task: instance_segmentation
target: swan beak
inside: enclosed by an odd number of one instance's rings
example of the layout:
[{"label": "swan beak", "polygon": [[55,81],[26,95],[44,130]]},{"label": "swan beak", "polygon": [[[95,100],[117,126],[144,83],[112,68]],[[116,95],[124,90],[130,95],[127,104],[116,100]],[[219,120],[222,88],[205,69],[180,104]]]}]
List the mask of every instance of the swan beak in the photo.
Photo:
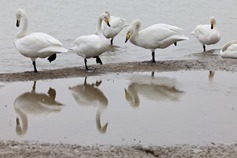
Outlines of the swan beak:
[{"label": "swan beak", "polygon": [[16,26],[19,27],[20,25],[20,21],[18,19],[16,22]]},{"label": "swan beak", "polygon": [[214,20],[211,20],[211,29],[215,28],[214,27]]},{"label": "swan beak", "polygon": [[211,25],[211,29],[213,29],[213,22]]},{"label": "swan beak", "polygon": [[105,22],[110,28],[110,24],[108,18],[105,18]]},{"label": "swan beak", "polygon": [[125,43],[128,41],[131,35],[130,36],[130,32],[129,31],[126,35],[126,38]]}]

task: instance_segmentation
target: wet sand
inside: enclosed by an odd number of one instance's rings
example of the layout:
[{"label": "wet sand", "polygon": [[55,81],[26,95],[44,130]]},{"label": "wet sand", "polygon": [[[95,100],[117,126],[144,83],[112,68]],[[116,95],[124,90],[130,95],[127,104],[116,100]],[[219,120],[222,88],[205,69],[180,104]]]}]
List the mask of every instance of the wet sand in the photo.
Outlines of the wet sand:
[{"label": "wet sand", "polygon": [[22,142],[8,141],[4,142],[0,141],[0,157],[8,158],[13,157],[25,157],[30,158],[37,157],[46,158],[55,157],[59,158],[74,157],[88,157],[86,158],[95,157],[130,157],[137,157],[135,158],[143,157],[150,158],[154,157],[167,158],[225,158],[235,158],[237,155],[237,144],[229,145],[225,145],[221,144],[217,145],[213,143],[213,144],[203,146],[193,145],[185,145],[163,146],[154,146],[144,147],[139,145],[129,146],[113,146],[109,145],[103,146],[99,145],[91,146],[86,146],[63,144],[56,144],[40,143],[42,144],[31,142]]},{"label": "wet sand", "polygon": [[[0,157],[60,157],[132,157],[167,157],[172,158],[180,157],[184,158],[189,157],[200,158],[206,157],[211,158],[226,157],[230,158],[237,157],[237,144],[217,144],[213,143],[208,145],[184,145],[162,146],[154,146],[146,147],[138,145],[128,146],[97,145],[91,146],[86,146],[63,144],[55,144],[30,142],[0,141]],[[109,73],[139,72],[149,72],[153,71],[157,72],[168,71],[191,70],[210,70],[229,71],[233,72],[237,71],[237,60],[233,59],[215,58],[203,58],[201,59],[173,60],[159,61],[155,63],[143,62],[138,62],[118,63],[99,65],[90,65],[89,67],[95,69],[89,72],[85,72],[84,67],[74,67],[51,70],[44,70],[37,73],[32,72],[10,73],[0,74],[0,81],[7,82],[52,79],[59,78],[80,77],[98,75]]]},{"label": "wet sand", "polygon": [[189,70],[209,70],[216,71],[214,70],[225,71],[237,71],[237,60],[233,59],[221,58],[203,58],[199,59],[175,60],[158,61],[155,63],[151,63],[147,61],[141,62],[114,63],[101,65],[89,65],[88,67],[93,69],[89,71],[85,71],[84,66],[64,68],[60,69],[55,69],[41,70],[37,73],[32,72],[33,68],[27,72],[13,73],[8,73],[0,74],[0,81],[4,82],[25,81],[43,80],[50,79],[65,78],[76,77],[80,77],[100,75],[108,73],[117,73],[140,72],[153,72],[151,71],[158,72],[170,71]]}]

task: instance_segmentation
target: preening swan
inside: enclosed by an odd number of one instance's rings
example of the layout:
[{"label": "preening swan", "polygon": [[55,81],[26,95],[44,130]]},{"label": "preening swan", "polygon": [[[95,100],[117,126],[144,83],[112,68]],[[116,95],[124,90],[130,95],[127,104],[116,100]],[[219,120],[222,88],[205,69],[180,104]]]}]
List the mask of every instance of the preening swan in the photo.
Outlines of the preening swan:
[{"label": "preening swan", "polygon": [[96,62],[102,64],[102,62],[98,55],[100,55],[108,50],[110,46],[109,41],[109,39],[105,38],[101,31],[101,26],[103,19],[107,25],[110,26],[109,19],[108,15],[106,13],[102,13],[99,17],[97,28],[97,34],[99,35],[94,34],[85,36],[81,36],[76,39],[73,43],[71,48],[69,49],[71,50],[78,55],[84,58],[84,61],[86,70],[88,70],[87,63],[87,58],[96,58]]},{"label": "preening swan", "polygon": [[152,62],[155,62],[155,49],[159,48],[163,49],[171,45],[172,44],[177,45],[177,41],[187,40],[188,38],[184,36],[181,32],[182,29],[178,27],[166,24],[156,24],[146,28],[145,29],[140,31],[141,25],[141,21],[137,19],[130,24],[126,36],[125,44],[128,40],[135,45],[142,47],[146,49],[150,49],[152,53]]},{"label": "preening swan", "polygon": [[204,53],[206,50],[206,46],[204,45],[208,45],[215,44],[220,41],[221,35],[220,37],[220,33],[216,25],[216,21],[214,17],[212,16],[210,19],[210,26],[209,24],[207,25],[197,25],[195,29],[190,33],[195,36],[203,46]]},{"label": "preening swan", "polygon": [[125,23],[125,19],[119,17],[111,16],[109,11],[105,11],[105,12],[109,17],[110,27],[107,26],[106,23],[102,22],[102,24],[101,28],[103,33],[105,37],[111,39],[110,43],[112,44],[110,45],[113,45],[113,41],[115,37],[116,36],[121,32],[123,28],[127,26]]},{"label": "preening swan", "polygon": [[20,25],[21,20],[23,20],[23,27],[21,31],[17,33],[14,40],[16,49],[24,56],[30,58],[32,60],[34,68],[34,72],[37,72],[35,59],[40,58],[44,58],[48,57],[49,62],[51,62],[56,59],[56,53],[64,52],[68,51],[63,47],[61,42],[49,35],[45,33],[38,32],[32,33],[27,35],[28,23],[27,15],[25,11],[22,9],[18,9],[16,12],[16,26],[19,27]]},{"label": "preening swan", "polygon": [[220,53],[222,57],[233,58],[237,58],[237,40],[232,40],[234,41],[230,41],[225,44],[224,45],[220,51]]}]

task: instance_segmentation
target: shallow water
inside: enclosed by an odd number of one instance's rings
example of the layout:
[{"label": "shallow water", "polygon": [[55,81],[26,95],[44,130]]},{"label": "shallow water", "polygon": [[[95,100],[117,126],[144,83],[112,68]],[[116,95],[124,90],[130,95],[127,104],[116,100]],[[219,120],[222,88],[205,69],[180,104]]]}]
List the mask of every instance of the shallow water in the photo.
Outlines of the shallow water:
[{"label": "shallow water", "polygon": [[[215,45],[206,47],[209,50],[215,49],[218,53],[221,46],[226,42],[236,38],[237,27],[236,29],[237,20],[235,16],[237,12],[236,8],[237,0],[220,1],[214,0],[201,0],[197,1],[193,0],[183,0],[175,1],[167,0],[145,1],[137,0],[136,2],[124,0],[119,0],[111,1],[107,0],[101,1],[88,1],[66,0],[48,1],[44,0],[33,2],[26,0],[16,1],[10,0],[8,1],[0,1],[0,9],[2,13],[0,35],[0,73],[10,72],[29,71],[33,70],[30,59],[24,57],[16,51],[13,40],[16,33],[20,29],[15,27],[15,13],[17,8],[22,8],[27,11],[29,20],[29,32],[34,32],[39,31],[48,33],[61,41],[67,49],[69,48],[73,40],[80,36],[94,33],[97,22],[97,18],[100,13],[106,9],[110,11],[112,15],[119,16],[127,19],[128,23],[137,18],[141,19],[143,28],[156,23],[166,23],[178,26],[184,29],[184,33],[190,40],[178,43],[178,47],[172,46],[163,50],[156,50],[156,60],[162,60],[182,58],[190,54],[197,53],[202,51],[202,47],[198,41],[189,34],[197,24],[203,23],[208,23],[211,15],[215,16],[217,20],[217,24],[220,30],[222,37],[221,41]],[[112,51],[103,54],[101,58],[104,63],[151,60],[151,55],[150,51],[135,46],[130,43],[124,44],[125,39],[126,29],[114,40],[116,47]],[[83,59],[77,55],[68,53],[59,55],[56,61],[50,64],[46,60],[39,59],[37,63],[38,70],[51,69],[83,65]],[[96,62],[91,59],[88,64],[93,64]]]},{"label": "shallow water", "polygon": [[95,143],[119,145],[127,144],[160,145],[181,144],[185,143],[192,144],[204,144],[213,142],[218,143],[236,143],[237,117],[236,106],[237,87],[235,81],[237,74],[228,72],[188,71],[180,71],[182,72],[144,73],[122,74],[118,75],[114,74],[84,78],[80,77],[76,78],[22,82],[6,83],[0,90],[0,98],[1,102],[0,107],[0,140],[30,140],[55,143],[61,142],[66,143],[75,143],[88,145],[97,144]]}]

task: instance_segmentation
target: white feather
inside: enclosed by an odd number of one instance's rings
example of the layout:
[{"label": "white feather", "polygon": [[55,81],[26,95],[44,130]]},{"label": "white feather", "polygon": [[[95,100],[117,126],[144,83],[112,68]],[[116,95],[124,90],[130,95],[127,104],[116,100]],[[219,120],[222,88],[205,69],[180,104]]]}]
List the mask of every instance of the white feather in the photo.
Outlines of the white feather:
[{"label": "white feather", "polygon": [[237,40],[233,40],[233,41],[228,42],[225,44],[224,45],[220,51],[220,53],[222,57],[233,58],[237,58]]}]

